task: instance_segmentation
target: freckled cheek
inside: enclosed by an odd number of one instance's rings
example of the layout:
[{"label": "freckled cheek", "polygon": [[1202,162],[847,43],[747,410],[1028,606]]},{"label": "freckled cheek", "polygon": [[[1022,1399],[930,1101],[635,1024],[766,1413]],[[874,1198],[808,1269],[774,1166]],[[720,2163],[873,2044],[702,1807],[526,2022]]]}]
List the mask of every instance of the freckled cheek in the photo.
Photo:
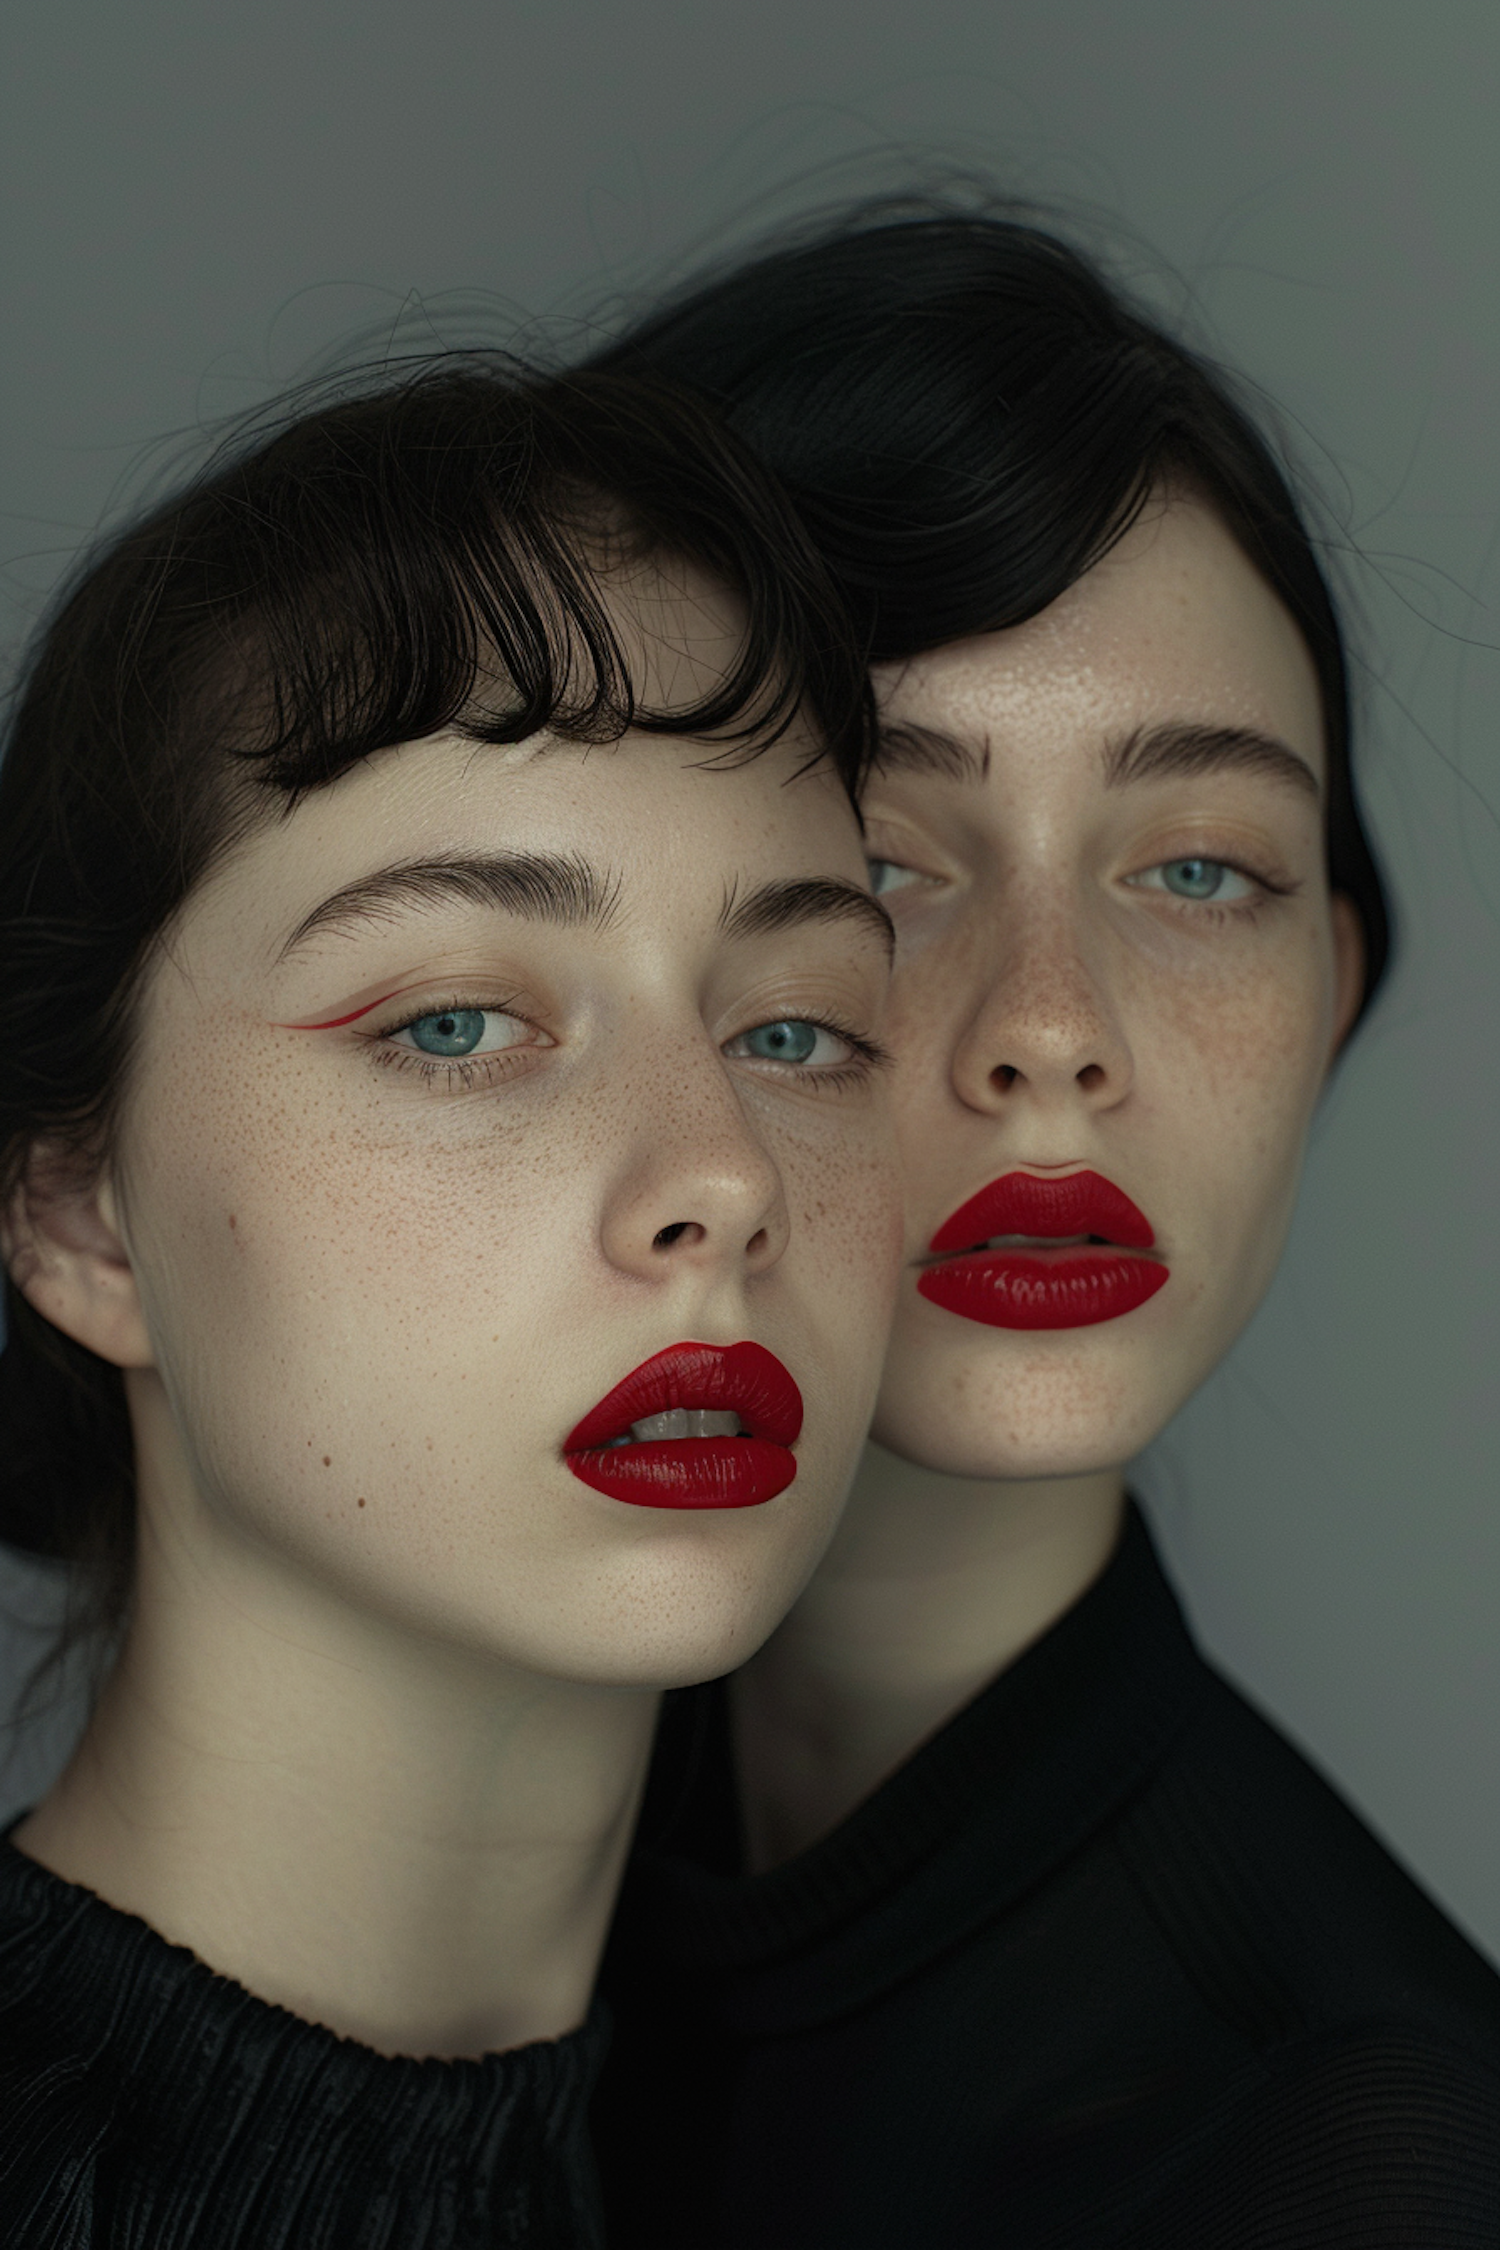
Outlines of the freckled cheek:
[{"label": "freckled cheek", "polygon": [[807,1407],[802,1452],[810,1494],[841,1495],[850,1466],[872,1416],[888,1346],[902,1264],[903,1222],[901,1189],[889,1131],[844,1136],[838,1163],[782,1161],[782,1175],[792,1226],[791,1242],[776,1291],[793,1315],[777,1348],[787,1349]]},{"label": "freckled cheek", "polygon": [[858,1345],[862,1327],[879,1333],[894,1293],[902,1255],[903,1221],[902,1179],[889,1115],[883,1109],[830,1135],[827,1147],[784,1150],[781,1161],[782,1179],[793,1227],[792,1252],[800,1271],[842,1324],[852,1345]]},{"label": "freckled cheek", "polygon": [[[1179,991],[1176,1009],[1156,1025],[1156,1037],[1137,1058],[1139,1088],[1166,1135],[1177,1142],[1188,1174],[1197,1173],[1205,1200],[1250,1229],[1289,1210],[1300,1168],[1301,1152],[1323,1075],[1326,1016],[1323,993],[1314,977],[1290,975],[1248,979],[1214,993]],[[1150,1044],[1158,1044],[1159,1068],[1152,1065]]]},{"label": "freckled cheek", "polygon": [[379,1390],[381,1367],[414,1388],[437,1372],[496,1357],[559,1291],[555,1217],[570,1201],[566,1150],[507,1147],[504,1140],[461,1146],[424,1140],[420,1114],[377,1146],[352,1114],[293,1068],[281,1086],[242,1085],[237,1100],[194,1101],[191,1086],[160,1089],[132,1176],[133,1239],[158,1334],[213,1378],[216,1365],[262,1363],[278,1380],[304,1386],[344,1378],[367,1396]]},{"label": "freckled cheek", "polygon": [[886,1081],[890,1117],[904,1183],[909,1195],[920,1201],[923,1180],[952,1159],[948,1136],[951,1126],[955,1056],[970,1014],[983,1003],[986,988],[981,970],[966,963],[960,948],[947,948],[917,961],[896,983],[883,1037],[895,1061]]},{"label": "freckled cheek", "polygon": [[513,1497],[533,1491],[573,1417],[560,1365],[578,1299],[542,1225],[533,1226],[529,1243],[449,1200],[412,1197],[414,1208],[395,1215],[380,1193],[349,1194],[240,1220],[250,1243],[233,1278],[206,1245],[197,1264],[190,1243],[167,1279],[158,1327],[165,1344],[164,1365],[192,1452],[214,1489],[267,1526],[304,1524],[307,1537],[359,1527],[362,1542],[419,1528],[423,1552],[469,1523],[475,1494]]}]

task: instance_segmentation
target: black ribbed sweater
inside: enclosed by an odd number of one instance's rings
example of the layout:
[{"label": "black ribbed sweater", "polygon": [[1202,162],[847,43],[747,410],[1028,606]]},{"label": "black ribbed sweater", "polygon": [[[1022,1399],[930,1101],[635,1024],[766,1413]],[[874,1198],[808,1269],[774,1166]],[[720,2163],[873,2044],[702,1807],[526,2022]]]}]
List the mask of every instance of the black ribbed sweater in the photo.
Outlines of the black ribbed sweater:
[{"label": "black ribbed sweater", "polygon": [[604,1976],[620,2029],[594,2113],[614,2250],[1093,2250],[1495,2250],[1500,2243],[1500,1980],[1305,1762],[1197,1654],[1135,1511],[1115,1559],[1080,1603],[829,1836],[788,1864],[753,1878],[738,1873],[722,1692],[676,1699]]},{"label": "black ribbed sweater", "polygon": [[255,1998],[134,1918],[45,1870],[0,1838],[0,2242],[9,2250],[424,2250],[597,2250],[602,2238],[585,2117],[604,2037],[597,2016],[578,2033],[469,2061],[386,2057]]}]

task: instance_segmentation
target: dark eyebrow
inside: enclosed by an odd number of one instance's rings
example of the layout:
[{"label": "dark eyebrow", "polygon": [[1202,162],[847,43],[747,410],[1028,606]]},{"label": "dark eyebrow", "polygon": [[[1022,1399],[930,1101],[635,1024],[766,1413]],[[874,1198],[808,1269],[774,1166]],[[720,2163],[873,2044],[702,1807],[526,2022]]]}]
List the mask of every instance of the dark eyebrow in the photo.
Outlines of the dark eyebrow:
[{"label": "dark eyebrow", "polygon": [[880,726],[875,762],[876,771],[912,771],[937,774],[961,782],[978,783],[987,778],[992,757],[988,743],[977,748],[941,730],[910,723],[895,723]]},{"label": "dark eyebrow", "polygon": [[719,928],[729,939],[742,939],[817,922],[854,921],[876,937],[889,958],[894,954],[895,932],[888,913],[871,894],[839,878],[766,881],[741,900],[734,886],[728,891],[719,919]]},{"label": "dark eyebrow", "polygon": [[582,857],[519,852],[481,855],[447,855],[393,863],[351,883],[321,902],[295,928],[276,957],[281,961],[315,934],[347,930],[369,922],[390,922],[404,910],[455,902],[496,908],[518,916],[563,927],[608,927],[618,900],[618,881],[604,878]]},{"label": "dark eyebrow", "polygon": [[1106,749],[1104,760],[1105,786],[1114,787],[1166,777],[1192,776],[1214,771],[1250,772],[1283,783],[1320,801],[1322,792],[1318,778],[1307,762],[1281,741],[1252,729],[1199,723],[1171,723],[1149,728],[1139,728]]},{"label": "dark eyebrow", "polygon": [[[1254,729],[1186,722],[1137,729],[1105,750],[1105,785],[1115,787],[1150,779],[1226,770],[1254,771],[1321,799],[1321,786],[1311,767],[1287,745]],[[981,783],[990,771],[991,753],[988,743],[979,748],[941,730],[904,723],[881,728],[876,772],[900,770],[930,773],[965,783]]]}]

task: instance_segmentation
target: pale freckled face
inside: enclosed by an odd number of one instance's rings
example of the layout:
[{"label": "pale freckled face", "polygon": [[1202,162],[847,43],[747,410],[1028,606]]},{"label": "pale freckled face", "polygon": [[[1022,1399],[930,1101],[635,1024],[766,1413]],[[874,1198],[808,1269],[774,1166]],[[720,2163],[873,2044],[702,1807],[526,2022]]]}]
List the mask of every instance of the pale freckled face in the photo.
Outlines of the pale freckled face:
[{"label": "pale freckled face", "polygon": [[[252,838],[190,901],[150,981],[114,1180],[152,1342],[176,1451],[155,1477],[161,1507],[202,1516],[357,1604],[548,1673],[652,1683],[707,1676],[750,1654],[791,1602],[829,1536],[874,1398],[900,1252],[899,1187],[879,1078],[838,1033],[876,1034],[889,975],[880,931],[837,916],[731,939],[721,926],[727,888],[807,880],[864,887],[859,833],[831,776],[793,777],[806,746],[789,743],[734,771],[699,771],[699,747],[642,737],[589,753],[563,744],[520,760],[443,737],[379,755]],[[763,1507],[707,1512],[635,1508],[592,1491],[569,1472],[560,1448],[571,1427],[632,1368],[668,1345],[687,1340],[762,1343],[790,1369],[807,1406],[795,1483]],[[564,927],[460,898],[398,905],[284,942],[324,899],[394,859],[516,851],[582,858],[608,875],[613,901],[593,925]],[[520,1036],[462,1072],[400,1043],[421,1010],[472,1009]],[[805,1070],[736,1050],[757,1024],[826,1021],[826,1058]]]},{"label": "pale freckled face", "polygon": [[[955,1474],[1020,1477],[1079,1473],[1125,1462],[1154,1436],[1227,1349],[1267,1287],[1289,1223],[1308,1125],[1338,1037],[1358,998],[1358,958],[1349,909],[1328,896],[1320,800],[1325,753],[1315,672],[1292,622],[1206,506],[1183,498],[1154,506],[1113,553],[1037,619],[876,673],[883,718],[899,750],[867,795],[868,846],[899,933],[891,1024],[897,1116],[908,1185],[908,1262],[874,1432],[897,1453]],[[983,1326],[919,1297],[915,1283],[941,1222],[986,1183],[1019,1170],[1042,1178],[1083,1169],[1103,1174],[1146,1214],[1171,1277],[1144,1305],[1091,1326],[1033,1331]],[[1289,751],[1303,775],[1243,759],[1167,760],[1130,778],[1111,753],[1168,729],[1238,730]],[[903,730],[959,746],[968,770],[937,771],[899,751]],[[1227,869],[1217,900],[1179,895],[1190,860]]]}]

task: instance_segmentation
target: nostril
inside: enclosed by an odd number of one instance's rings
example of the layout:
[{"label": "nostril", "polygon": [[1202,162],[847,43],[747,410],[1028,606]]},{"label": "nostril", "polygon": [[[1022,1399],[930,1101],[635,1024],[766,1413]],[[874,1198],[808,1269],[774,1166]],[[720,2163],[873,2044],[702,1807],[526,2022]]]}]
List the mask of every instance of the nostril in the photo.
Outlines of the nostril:
[{"label": "nostril", "polygon": [[766,1228],[761,1228],[752,1236],[747,1244],[746,1251],[747,1256],[752,1257],[763,1255],[769,1246],[770,1238]]},{"label": "nostril", "polygon": [[1078,1085],[1086,1092],[1094,1091],[1103,1081],[1105,1077],[1104,1068],[1097,1064],[1088,1064],[1076,1073]]},{"label": "nostril", "polygon": [[684,1238],[696,1241],[702,1239],[703,1229],[694,1222],[677,1222],[660,1229],[654,1237],[652,1247],[659,1250],[671,1248]]},{"label": "nostril", "polygon": [[992,1079],[1003,1090],[1009,1090],[1014,1084],[1020,1074],[1016,1066],[1004,1065],[997,1065],[992,1072]]}]

